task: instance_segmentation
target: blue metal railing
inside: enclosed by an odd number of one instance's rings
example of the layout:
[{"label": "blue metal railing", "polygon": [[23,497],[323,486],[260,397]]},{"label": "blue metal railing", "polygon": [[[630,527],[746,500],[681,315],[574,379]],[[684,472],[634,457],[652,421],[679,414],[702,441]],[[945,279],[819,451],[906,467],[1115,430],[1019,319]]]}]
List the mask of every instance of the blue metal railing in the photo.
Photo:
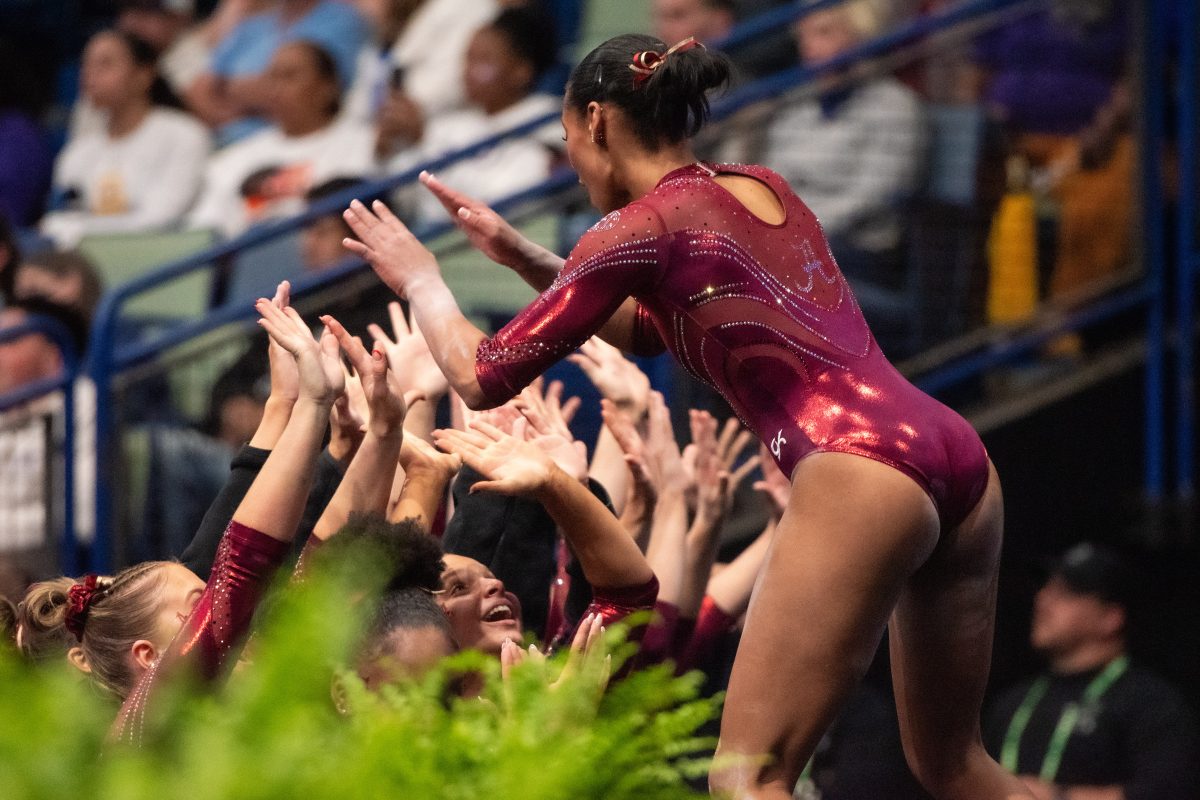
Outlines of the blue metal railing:
[{"label": "blue metal railing", "polygon": [[1193,346],[1195,275],[1200,265],[1200,248],[1197,243],[1197,227],[1200,223],[1197,194],[1200,190],[1200,161],[1197,157],[1198,134],[1196,103],[1200,102],[1200,62],[1197,39],[1200,34],[1200,15],[1195,1],[1185,0],[1176,4],[1179,17],[1176,21],[1178,52],[1177,86],[1178,142],[1180,183],[1177,212],[1175,253],[1177,272],[1176,299],[1176,324],[1178,332],[1176,382],[1176,493],[1180,500],[1190,501],[1194,493],[1194,390],[1195,372]]},{"label": "blue metal railing", "polygon": [[[190,323],[150,343],[142,343],[118,349],[114,336],[121,308],[130,298],[253,246],[299,229],[312,220],[341,210],[353,199],[378,197],[416,180],[422,170],[436,171],[486,151],[506,139],[531,133],[557,119],[557,114],[549,114],[389,178],[367,183],[316,203],[297,217],[266,224],[205,252],[185,258],[114,290],[101,303],[93,333],[93,357],[87,367],[97,387],[97,458],[116,452],[111,444],[116,428],[111,385],[115,373],[215,327],[252,316],[252,309],[221,307],[199,322]],[[713,106],[713,120],[725,118],[752,104],[767,99],[853,63],[885,54],[930,34],[991,13],[1038,4],[1042,0],[969,0],[937,14],[919,18],[821,64],[790,69],[740,88]],[[108,532],[112,506],[111,472],[98,462],[96,502],[96,538],[92,556],[94,568],[106,568],[110,555]],[[794,4],[772,13],[769,23],[772,27],[796,20],[842,0],[818,0]],[[297,282],[297,292],[316,290],[350,274],[357,268],[348,265],[331,274]],[[754,40],[756,28],[749,27],[729,38],[734,46]],[[448,224],[422,233],[429,236],[452,227]],[[549,187],[541,186],[525,195],[544,193]]]},{"label": "blue metal railing", "polygon": [[1142,113],[1138,115],[1139,133],[1142,144],[1140,169],[1143,203],[1144,247],[1149,310],[1147,324],[1148,349],[1144,380],[1145,404],[1144,431],[1144,491],[1150,501],[1160,502],[1165,493],[1165,402],[1164,397],[1166,314],[1163,300],[1165,260],[1165,202],[1162,191],[1162,142],[1167,127],[1165,93],[1160,83],[1165,73],[1165,58],[1162,44],[1167,35],[1163,0],[1144,0],[1145,11],[1139,31],[1138,50],[1142,57],[1141,80]]},{"label": "blue metal railing", "polygon": [[79,551],[75,522],[75,444],[76,408],[74,386],[79,373],[79,359],[73,337],[62,323],[52,318],[32,314],[20,323],[0,330],[0,344],[35,335],[45,336],[58,348],[62,362],[62,368],[57,376],[33,382],[0,397],[0,412],[23,405],[33,400],[55,392],[61,392],[63,400],[63,512],[61,536],[61,557],[65,574],[75,575],[79,569],[78,558]]},{"label": "blue metal railing", "polygon": [[[754,103],[775,97],[788,90],[809,83],[827,74],[840,71],[856,63],[877,58],[919,41],[928,36],[995,13],[1026,9],[1032,11],[1047,5],[1046,0],[966,0],[959,4],[928,15],[921,16],[845,51],[819,64],[796,66],[755,81],[713,105],[713,117],[719,119]],[[830,0],[818,0],[808,3],[799,3],[777,10],[776,15],[786,17],[775,24],[797,20],[820,9],[837,4]]]},{"label": "blue metal railing", "polygon": [[[1170,0],[1145,0],[1157,15],[1140,47],[1148,60],[1144,113],[1140,115],[1143,136],[1153,145],[1143,149],[1143,177],[1147,200],[1146,231],[1147,274],[1143,281],[1104,300],[980,351],[970,353],[919,378],[920,385],[934,392],[973,377],[988,368],[1030,352],[1055,335],[1085,327],[1133,309],[1147,308],[1149,349],[1146,384],[1146,486],[1152,497],[1161,496],[1165,481],[1163,472],[1165,342],[1168,331],[1163,286],[1166,254],[1163,235],[1165,210],[1161,194],[1161,172],[1153,152],[1166,135],[1164,62],[1160,45],[1171,35],[1162,10]],[[122,307],[133,297],[189,273],[208,268],[215,261],[296,230],[316,218],[336,212],[354,198],[376,198],[416,179],[418,168],[322,200],[297,217],[267,224],[205,252],[180,260],[116,289],[104,298],[93,333],[93,356],[88,368],[97,385],[97,457],[114,452],[115,413],[111,388],[115,375],[214,328],[253,317],[252,308],[233,305],[219,307],[203,319],[181,324],[157,339],[118,346],[115,333]],[[898,50],[931,35],[996,13],[1042,7],[1045,0],[968,0],[934,15],[919,18],[821,65],[792,68],[749,84],[713,105],[713,119],[725,118],[752,104],[778,96],[833,71]],[[731,48],[753,41],[759,34],[844,0],[818,0],[795,3],[746,23],[723,43]],[[93,568],[107,567],[111,500],[110,471],[98,460],[96,506],[96,542],[92,554]],[[508,138],[527,134],[556,119],[557,115],[547,115],[431,162],[423,167],[437,171],[456,161],[479,154]],[[297,296],[317,291],[365,268],[359,263],[347,263],[327,274],[298,278],[295,288]],[[566,187],[574,177],[562,175],[497,207],[506,208]],[[1191,254],[1180,262],[1180,272],[1192,272],[1181,265],[1197,266],[1194,244],[1181,238],[1174,249]],[[1174,420],[1178,431],[1192,424],[1190,404]],[[1190,301],[1177,303],[1176,315],[1192,314]],[[451,227],[447,224],[420,233],[433,236]],[[1194,203],[1178,212],[1195,216]],[[1184,464],[1186,454],[1177,450],[1178,467]],[[1194,41],[1188,57],[1195,63]]]}]

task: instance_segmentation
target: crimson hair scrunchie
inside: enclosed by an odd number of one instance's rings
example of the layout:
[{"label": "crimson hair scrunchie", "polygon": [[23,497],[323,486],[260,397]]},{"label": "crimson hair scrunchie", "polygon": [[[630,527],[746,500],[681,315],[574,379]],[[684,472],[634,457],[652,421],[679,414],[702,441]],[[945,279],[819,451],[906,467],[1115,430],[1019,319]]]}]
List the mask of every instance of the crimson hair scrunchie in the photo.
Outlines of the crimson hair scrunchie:
[{"label": "crimson hair scrunchie", "polygon": [[635,85],[639,85],[651,76],[654,72],[670,55],[697,47],[705,47],[693,37],[689,37],[672,46],[663,53],[656,51],[640,51],[634,54],[629,68],[635,73],[634,79]]},{"label": "crimson hair scrunchie", "polygon": [[83,637],[84,627],[92,601],[96,593],[98,576],[94,574],[87,574],[82,582],[74,584],[68,592],[68,605],[64,623],[65,627],[81,642]]}]

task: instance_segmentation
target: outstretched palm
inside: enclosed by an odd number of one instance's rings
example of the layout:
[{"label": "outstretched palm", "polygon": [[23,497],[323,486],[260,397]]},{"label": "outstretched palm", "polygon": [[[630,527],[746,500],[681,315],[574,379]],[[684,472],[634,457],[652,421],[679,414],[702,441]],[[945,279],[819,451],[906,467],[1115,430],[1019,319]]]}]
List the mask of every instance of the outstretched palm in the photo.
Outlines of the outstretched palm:
[{"label": "outstretched palm", "polygon": [[431,400],[445,395],[449,388],[448,382],[435,361],[425,338],[418,327],[415,317],[410,324],[406,319],[399,303],[393,302],[388,305],[393,333],[391,338],[378,324],[370,323],[367,330],[374,339],[374,347],[386,354],[392,374],[405,391],[414,390]]},{"label": "outstretched palm", "polygon": [[[299,381],[295,359],[274,340],[269,337],[268,357],[270,374],[271,392],[277,399],[293,404],[299,395]],[[285,280],[278,284],[277,291],[271,302],[276,308],[282,309],[290,306],[290,282]]]},{"label": "outstretched palm", "polygon": [[342,215],[358,239],[343,239],[343,246],[368,262],[386,285],[398,294],[404,296],[409,282],[421,276],[440,275],[436,258],[381,201],[376,200],[370,209],[355,199]]},{"label": "outstretched palm", "polygon": [[326,315],[321,318],[327,329],[337,340],[342,350],[350,360],[362,385],[362,392],[368,411],[368,427],[375,435],[386,436],[401,433],[408,405],[416,399],[416,394],[405,395],[388,369],[388,362],[383,353],[378,350],[368,352],[358,337],[353,336],[333,317]]},{"label": "outstretched palm", "polygon": [[457,226],[464,232],[473,246],[497,264],[519,270],[525,257],[524,247],[527,243],[526,238],[487,205],[447,186],[430,173],[422,173],[420,177],[422,183],[441,203]]},{"label": "outstretched palm", "polygon": [[274,342],[291,354],[296,361],[298,374],[300,396],[330,406],[344,390],[344,379],[337,340],[326,330],[318,342],[297,312],[292,307],[280,308],[265,298],[260,298],[255,305],[261,316],[260,323]]},{"label": "outstretched palm", "polygon": [[568,360],[580,368],[603,396],[631,415],[635,421],[640,421],[646,412],[651,388],[649,378],[632,362],[627,359],[619,349],[596,337],[592,337],[580,347],[580,352],[568,356]]},{"label": "outstretched palm", "polygon": [[524,440],[526,421],[522,419],[515,422],[512,436],[481,420],[473,421],[469,430],[439,430],[434,433],[436,443],[442,450],[460,455],[463,462],[487,478],[475,484],[471,490],[491,491],[510,495],[529,494],[543,487],[549,480],[556,468],[553,459],[534,444]]}]

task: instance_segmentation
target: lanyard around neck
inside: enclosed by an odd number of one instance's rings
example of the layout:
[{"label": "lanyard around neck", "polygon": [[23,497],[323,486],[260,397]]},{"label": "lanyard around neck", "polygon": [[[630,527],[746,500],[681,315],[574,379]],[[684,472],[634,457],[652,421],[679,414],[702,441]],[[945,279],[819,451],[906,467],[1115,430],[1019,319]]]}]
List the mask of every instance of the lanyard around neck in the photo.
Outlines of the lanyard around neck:
[{"label": "lanyard around neck", "polygon": [[[1041,780],[1053,783],[1056,777],[1068,742],[1078,722],[1081,706],[1094,705],[1128,668],[1128,657],[1122,656],[1113,661],[1088,684],[1083,693],[1082,703],[1071,702],[1065,706],[1051,736],[1039,774]],[[1017,773],[1021,738],[1030,719],[1037,706],[1049,689],[1050,679],[1042,676],[1031,687],[1011,720],[1002,746],[1001,763],[1010,772]]]}]

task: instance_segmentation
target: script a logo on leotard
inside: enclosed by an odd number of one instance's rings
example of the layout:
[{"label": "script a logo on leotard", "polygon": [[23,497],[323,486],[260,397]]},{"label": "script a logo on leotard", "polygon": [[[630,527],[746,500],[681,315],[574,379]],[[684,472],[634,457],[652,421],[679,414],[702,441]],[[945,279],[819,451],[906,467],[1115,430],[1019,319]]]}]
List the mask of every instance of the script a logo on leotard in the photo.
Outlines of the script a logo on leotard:
[{"label": "script a logo on leotard", "polygon": [[787,439],[782,436],[782,429],[780,429],[771,441],[769,446],[772,453],[776,459],[780,458],[782,445],[787,443]]},{"label": "script a logo on leotard", "polygon": [[[806,294],[812,292],[815,285],[815,277],[819,276],[822,282],[827,285],[834,285],[838,279],[836,271],[826,272],[826,263],[818,257],[811,241],[806,238],[799,244],[791,244],[792,248],[800,253],[803,260],[801,265],[806,277],[806,283],[796,282],[796,289]],[[831,253],[829,261],[833,261]],[[840,294],[838,301],[840,305]]]}]

